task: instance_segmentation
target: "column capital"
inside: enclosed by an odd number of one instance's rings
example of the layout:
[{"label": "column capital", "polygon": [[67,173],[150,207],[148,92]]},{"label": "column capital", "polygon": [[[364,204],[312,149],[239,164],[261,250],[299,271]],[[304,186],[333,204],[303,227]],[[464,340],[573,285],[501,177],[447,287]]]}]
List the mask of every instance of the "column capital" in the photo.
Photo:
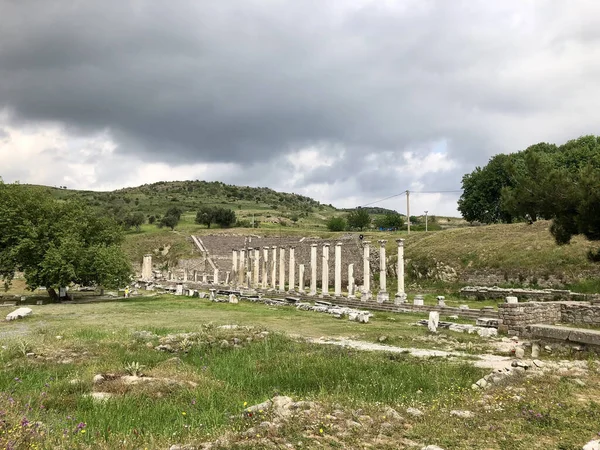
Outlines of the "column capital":
[{"label": "column capital", "polygon": [[291,245],[290,244],[289,249],[294,249],[297,247],[295,245]]},{"label": "column capital", "polygon": [[404,245],[404,243],[405,239],[396,239],[396,241],[399,247]]},{"label": "column capital", "polygon": [[313,243],[312,245],[311,243],[311,247],[318,247],[318,244],[317,243]]},{"label": "column capital", "polygon": [[343,245],[342,242],[338,242],[334,245],[338,246],[342,246]]},{"label": "column capital", "polygon": [[263,249],[265,250],[267,250],[271,247],[268,246],[264,246]]},{"label": "column capital", "polygon": [[387,240],[378,240],[378,242],[382,247],[386,245],[385,244],[387,243]]},{"label": "column capital", "polygon": [[366,240],[361,242],[364,244],[362,245],[369,245],[371,242],[372,241]]},{"label": "column capital", "polygon": [[273,244],[272,249],[277,249],[277,247],[278,246],[274,245]]},{"label": "column capital", "polygon": [[330,243],[324,243],[323,246],[325,247],[329,247],[330,245]]},{"label": "column capital", "polygon": [[281,244],[280,249],[285,250],[286,247],[283,245],[282,246]]}]

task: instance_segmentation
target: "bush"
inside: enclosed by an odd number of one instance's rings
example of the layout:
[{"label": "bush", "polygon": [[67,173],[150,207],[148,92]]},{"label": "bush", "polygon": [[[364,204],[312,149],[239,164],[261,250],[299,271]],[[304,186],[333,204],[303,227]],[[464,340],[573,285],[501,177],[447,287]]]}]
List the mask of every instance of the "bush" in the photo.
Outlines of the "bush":
[{"label": "bush", "polygon": [[344,231],[346,228],[346,220],[342,217],[331,217],[326,223],[326,225],[329,231]]}]

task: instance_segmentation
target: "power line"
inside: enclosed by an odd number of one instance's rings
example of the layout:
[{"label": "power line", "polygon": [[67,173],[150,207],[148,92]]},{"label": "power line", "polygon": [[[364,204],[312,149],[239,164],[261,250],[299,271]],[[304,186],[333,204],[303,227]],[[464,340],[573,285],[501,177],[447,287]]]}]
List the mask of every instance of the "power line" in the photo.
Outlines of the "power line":
[{"label": "power line", "polygon": [[[406,194],[409,190],[405,190],[400,193],[391,196],[378,200],[362,205],[358,206],[361,207],[366,207],[372,205]],[[461,189],[460,190],[456,190],[434,191],[410,191],[410,193],[419,194],[423,194],[446,193],[459,193],[464,191]]]},{"label": "power line", "polygon": [[405,190],[400,193],[382,199],[369,203],[359,206],[360,207],[364,207],[368,206],[393,198],[406,194],[407,190]]}]

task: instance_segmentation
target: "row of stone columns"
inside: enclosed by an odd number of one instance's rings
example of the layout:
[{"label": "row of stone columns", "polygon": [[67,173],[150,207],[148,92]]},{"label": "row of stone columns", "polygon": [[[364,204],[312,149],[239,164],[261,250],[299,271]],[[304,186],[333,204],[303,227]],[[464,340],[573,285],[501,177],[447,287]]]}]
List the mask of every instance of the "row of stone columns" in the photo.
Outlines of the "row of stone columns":
[{"label": "row of stone columns", "polygon": [[[268,246],[263,248],[261,265],[261,253],[260,248],[251,248],[232,251],[232,284],[236,284],[241,287],[245,286],[265,289],[270,288],[284,293],[286,289],[286,247],[279,247],[279,270],[277,270],[277,246],[273,246],[270,259]],[[389,301],[389,293],[387,292],[386,241],[380,240],[379,258],[380,264],[380,284],[377,296],[377,302]],[[368,300],[372,298],[370,281],[371,277],[370,260],[370,241],[363,241],[363,287],[361,299]],[[342,295],[342,243],[336,243],[334,254],[334,296],[338,297]],[[402,302],[406,297],[404,286],[404,256],[403,239],[398,239],[398,265],[397,269],[398,279],[398,285],[396,300]],[[329,296],[329,243],[324,243],[322,249],[322,264],[321,296]],[[309,295],[317,296],[317,258],[318,244],[311,244],[310,263],[311,271],[309,291]],[[287,279],[289,292],[295,292],[296,286],[296,274],[295,247],[290,245]],[[349,264],[348,269],[348,297],[354,297],[356,287],[354,280],[354,264]],[[305,266],[301,264],[298,268],[299,279],[298,288],[299,292],[305,293]]]}]

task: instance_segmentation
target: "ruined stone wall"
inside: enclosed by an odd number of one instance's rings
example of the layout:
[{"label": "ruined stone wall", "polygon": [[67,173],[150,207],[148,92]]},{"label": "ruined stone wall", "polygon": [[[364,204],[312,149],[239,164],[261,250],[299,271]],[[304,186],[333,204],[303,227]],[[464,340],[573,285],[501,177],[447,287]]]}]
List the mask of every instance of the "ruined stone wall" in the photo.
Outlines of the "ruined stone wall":
[{"label": "ruined stone wall", "polygon": [[561,322],[566,323],[575,324],[600,325],[600,305],[595,305],[587,303],[577,302],[561,303]]},{"label": "ruined stone wall", "polygon": [[528,326],[536,324],[544,324],[567,323],[578,325],[596,325],[600,326],[600,306],[586,302],[527,302],[525,303],[517,303],[511,304],[507,303],[499,305],[499,317],[502,323],[501,330],[510,334],[522,334]]},{"label": "ruined stone wall", "polygon": [[551,324],[560,322],[561,318],[561,302],[529,302],[525,303],[510,303],[500,304],[498,310],[499,317],[501,324],[499,331],[502,331],[517,335],[521,334],[527,325],[540,324]]},{"label": "ruined stone wall", "polygon": [[544,301],[572,300],[581,301],[593,300],[600,297],[596,294],[584,294],[572,292],[570,290],[550,289],[507,288],[479,286],[468,286],[461,289],[460,293],[461,297],[478,300],[493,299],[502,299],[508,296],[515,296],[521,299]]}]

